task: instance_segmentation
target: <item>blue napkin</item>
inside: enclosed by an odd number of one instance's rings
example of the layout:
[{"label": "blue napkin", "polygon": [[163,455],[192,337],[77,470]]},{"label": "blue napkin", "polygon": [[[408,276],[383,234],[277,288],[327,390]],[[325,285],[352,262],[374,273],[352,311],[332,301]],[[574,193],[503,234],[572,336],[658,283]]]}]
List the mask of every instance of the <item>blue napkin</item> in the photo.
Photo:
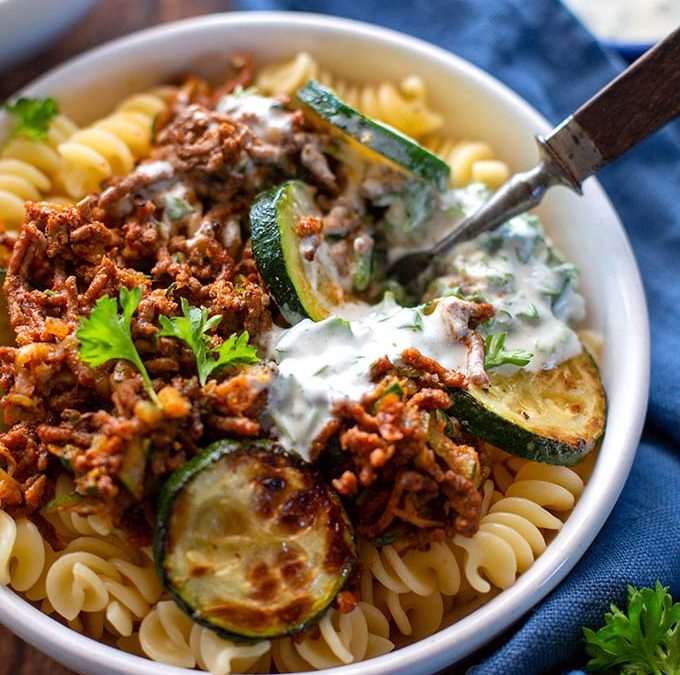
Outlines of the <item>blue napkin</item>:
[{"label": "blue napkin", "polygon": [[[680,126],[677,120],[599,175],[625,226],[641,269],[649,304],[652,339],[652,375],[650,404],[644,435],[629,479],[613,513],[588,552],[564,582],[514,628],[466,663],[476,675],[557,673],[583,666],[587,659],[581,639],[581,626],[599,627],[611,601],[625,607],[626,584],[653,586],[657,578],[670,587],[675,599],[680,600],[680,314]],[[378,0],[240,0],[242,9],[284,9],[334,14],[387,26],[432,42],[471,61],[505,82],[556,124],[624,68],[617,56],[606,52],[557,0],[419,0],[401,3],[385,3]]]}]

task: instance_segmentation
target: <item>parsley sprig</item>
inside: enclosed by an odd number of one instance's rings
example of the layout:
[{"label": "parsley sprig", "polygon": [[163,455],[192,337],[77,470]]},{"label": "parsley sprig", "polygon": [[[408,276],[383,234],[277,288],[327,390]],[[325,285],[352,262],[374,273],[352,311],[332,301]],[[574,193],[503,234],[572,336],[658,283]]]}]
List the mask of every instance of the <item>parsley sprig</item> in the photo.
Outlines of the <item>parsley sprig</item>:
[{"label": "parsley sprig", "polygon": [[613,669],[622,673],[652,673],[656,675],[677,675],[680,671],[680,602],[674,603],[667,588],[657,581],[655,588],[636,589],[629,585],[627,589],[628,595],[627,612],[622,611],[612,603],[610,613],[604,614],[605,625],[596,632],[588,628],[583,629],[588,654],[592,657],[587,666],[587,670],[594,671]]},{"label": "parsley sprig", "polygon": [[224,366],[242,363],[254,363],[259,361],[254,346],[248,345],[249,335],[245,330],[240,336],[234,333],[215,349],[211,348],[209,338],[206,333],[217,326],[221,321],[222,317],[218,315],[208,318],[207,308],[190,306],[186,299],[182,298],[181,305],[183,316],[169,318],[165,316],[160,317],[161,329],[159,336],[175,337],[187,343],[192,350],[195,356],[200,385],[204,386],[212,372]]},{"label": "parsley sprig", "polygon": [[506,335],[505,331],[494,335],[487,335],[485,342],[485,354],[484,367],[486,370],[505,365],[524,366],[528,364],[533,356],[533,354],[524,350],[504,350]]},{"label": "parsley sprig", "polygon": [[[99,298],[89,316],[80,318],[76,335],[79,342],[79,357],[94,368],[114,359],[123,359],[132,362],[141,374],[147,394],[159,406],[160,402],[152,385],[151,380],[133,341],[131,333],[131,319],[140,302],[142,292],[140,286],[131,290],[121,287],[118,299],[108,296]],[[119,303],[123,313],[119,314]]]},{"label": "parsley sprig", "polygon": [[13,103],[5,102],[4,107],[13,115],[15,123],[12,132],[12,136],[25,136],[37,141],[44,141],[47,137],[50,122],[59,114],[58,102],[53,97],[41,98],[30,98],[22,97]]}]

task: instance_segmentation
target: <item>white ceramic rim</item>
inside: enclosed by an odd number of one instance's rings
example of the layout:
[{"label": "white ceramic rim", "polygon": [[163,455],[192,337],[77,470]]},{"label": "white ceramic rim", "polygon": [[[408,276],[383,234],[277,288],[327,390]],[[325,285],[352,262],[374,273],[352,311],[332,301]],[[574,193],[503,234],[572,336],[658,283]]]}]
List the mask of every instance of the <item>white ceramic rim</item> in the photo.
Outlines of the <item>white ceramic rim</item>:
[{"label": "white ceramic rim", "polygon": [[[639,272],[626,235],[602,188],[592,179],[586,188],[601,201],[604,210],[609,210],[620,231],[619,258],[627,273],[620,283],[625,291],[625,302],[619,309],[634,329],[621,337],[631,358],[626,365],[629,385],[620,404],[620,417],[626,424],[609,425],[602,453],[612,447],[610,460],[616,461],[604,470],[600,461],[587,487],[562,530],[548,548],[516,583],[470,615],[429,637],[384,656],[329,670],[329,675],[361,675],[408,674],[434,672],[468,655],[505,630],[545,596],[566,576],[590,545],[608,517],[622,489],[634,458],[646,412],[649,382],[649,336],[646,303]],[[141,31],[109,43],[75,58],[36,80],[19,93],[28,96],[50,91],[50,82],[68,73],[70,77],[94,69],[128,48],[145,44],[151,49],[155,41],[211,25],[250,26],[257,25],[307,27],[311,30],[332,28],[336,32],[358,35],[417,52],[473,79],[480,88],[505,100],[540,133],[550,130],[548,122],[516,94],[489,75],[459,57],[425,42],[394,31],[355,21],[313,14],[270,12],[234,12],[200,17]],[[61,662],[79,671],[139,675],[188,675],[195,671],[166,665],[131,655],[79,634],[44,614],[7,588],[0,588],[0,621],[19,636]]]}]

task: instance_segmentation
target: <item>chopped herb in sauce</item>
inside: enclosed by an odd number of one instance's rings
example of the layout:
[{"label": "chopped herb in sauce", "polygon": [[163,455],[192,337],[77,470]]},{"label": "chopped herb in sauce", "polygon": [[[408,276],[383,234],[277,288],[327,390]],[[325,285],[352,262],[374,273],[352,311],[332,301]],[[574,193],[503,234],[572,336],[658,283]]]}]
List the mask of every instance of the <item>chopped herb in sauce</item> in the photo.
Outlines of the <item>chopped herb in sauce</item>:
[{"label": "chopped herb in sauce", "polygon": [[495,335],[487,335],[485,342],[485,354],[484,367],[486,370],[505,365],[524,366],[528,364],[533,356],[533,354],[524,350],[505,350],[504,346],[507,333],[503,332]]}]

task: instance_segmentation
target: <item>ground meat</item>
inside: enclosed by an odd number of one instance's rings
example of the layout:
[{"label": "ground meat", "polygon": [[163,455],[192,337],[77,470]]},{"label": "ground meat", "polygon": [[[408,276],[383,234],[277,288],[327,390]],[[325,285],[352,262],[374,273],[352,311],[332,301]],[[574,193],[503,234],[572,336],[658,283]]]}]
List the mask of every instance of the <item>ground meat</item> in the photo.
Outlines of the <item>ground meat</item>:
[{"label": "ground meat", "polygon": [[489,469],[482,468],[474,442],[462,433],[459,425],[442,411],[451,409],[451,399],[445,388],[464,386],[465,379],[461,374],[448,371],[415,350],[407,350],[400,357],[401,366],[396,367],[385,357],[374,364],[372,375],[378,386],[359,401],[341,401],[334,407],[334,417],[315,441],[312,453],[336,489],[347,498],[358,533],[369,539],[391,533],[409,537],[420,544],[457,533],[471,535],[477,529],[481,507],[480,482]]},{"label": "ground meat", "polygon": [[[72,471],[78,493],[89,496],[88,508],[105,508],[135,534],[134,514],[146,513],[136,535],[141,542],[148,535],[148,512],[163,477],[176,470],[211,441],[228,436],[263,437],[260,421],[271,371],[261,365],[232,367],[213,372],[204,387],[197,380],[195,355],[187,344],[175,338],[159,337],[160,317],[178,316],[182,299],[220,321],[209,333],[210,347],[215,349],[229,336],[247,331],[255,344],[265,344],[272,324],[271,300],[254,263],[247,230],[241,228],[257,187],[246,179],[239,167],[250,155],[253,143],[249,130],[214,111],[211,90],[198,80],[185,85],[161,126],[149,166],[112,181],[101,195],[92,195],[74,207],[43,203],[27,205],[27,217],[16,242],[6,237],[0,244],[12,249],[4,285],[17,346],[0,348],[1,406],[11,429],[0,436],[0,504],[11,512],[37,511],[53,492],[52,479],[65,463]],[[132,338],[162,403],[156,407],[149,399],[139,372],[131,362],[113,359],[95,368],[80,360],[77,333],[82,317],[88,315],[102,296],[118,296],[121,287],[141,289],[140,301],[131,323]],[[162,192],[179,184],[202,214],[193,232],[185,220],[168,221]],[[134,495],[122,479],[128,455],[137,447],[145,448],[147,482]],[[296,141],[284,149],[293,171],[301,171],[300,151],[304,143]],[[248,80],[249,64],[243,63],[232,86]],[[257,180],[280,181],[280,176],[263,170]]]},{"label": "ground meat", "polygon": [[238,162],[242,154],[247,134],[244,128],[235,124],[227,117],[198,104],[192,104],[178,114],[158,135],[158,142],[161,147],[154,157],[170,162],[179,172],[199,171],[209,174],[216,173],[226,165]]}]

